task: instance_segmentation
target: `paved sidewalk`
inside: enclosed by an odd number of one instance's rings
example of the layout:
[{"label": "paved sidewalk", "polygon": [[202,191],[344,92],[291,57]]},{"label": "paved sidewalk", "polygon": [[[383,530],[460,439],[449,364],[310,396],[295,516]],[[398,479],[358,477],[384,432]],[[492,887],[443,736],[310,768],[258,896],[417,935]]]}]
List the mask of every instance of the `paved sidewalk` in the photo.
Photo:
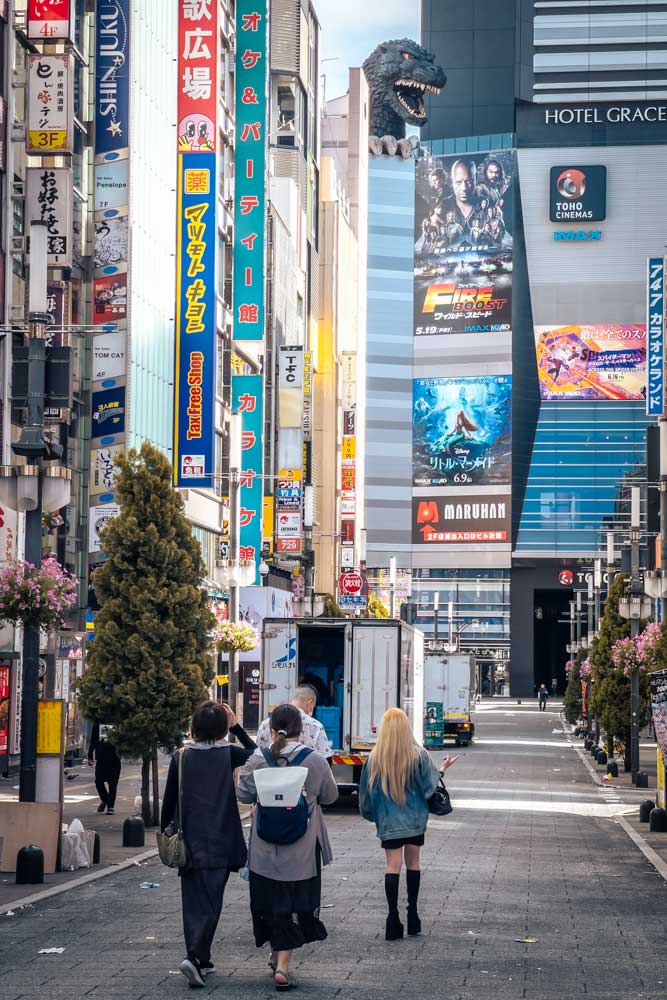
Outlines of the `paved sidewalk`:
[{"label": "paved sidewalk", "polygon": [[[603,1000],[665,1000],[667,993],[664,944],[667,927],[667,886],[613,818],[635,808],[632,793],[604,791],[596,787],[561,727],[557,712],[543,713],[498,703],[477,713],[478,743],[467,750],[448,778],[456,812],[430,824],[423,857],[424,876],[421,906],[424,936],[392,943],[384,942],[383,860],[372,828],[351,809],[334,808],[327,818],[336,860],[323,874],[323,918],[330,931],[329,941],[308,947],[294,957],[301,997],[367,1000],[441,996],[451,1000],[560,1000],[588,996]],[[144,868],[124,871],[0,920],[0,1000],[26,1000],[91,997],[97,1000],[179,1000],[193,995],[176,969],[183,955],[178,878],[155,861]],[[275,995],[266,967],[267,952],[253,947],[245,884],[232,875],[214,951],[219,970],[200,993],[254,1000]],[[43,947],[66,947],[62,955],[37,955]],[[156,889],[140,889],[141,882],[158,882]]]}]

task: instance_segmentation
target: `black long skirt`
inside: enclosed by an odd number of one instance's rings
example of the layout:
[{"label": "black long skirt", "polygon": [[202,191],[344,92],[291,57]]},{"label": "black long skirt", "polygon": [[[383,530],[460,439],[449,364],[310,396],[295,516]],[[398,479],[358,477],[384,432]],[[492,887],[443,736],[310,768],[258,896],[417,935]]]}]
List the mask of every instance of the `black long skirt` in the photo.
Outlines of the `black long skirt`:
[{"label": "black long skirt", "polygon": [[297,949],[308,943],[325,940],[328,932],[319,917],[321,898],[321,858],[318,850],[316,876],[306,880],[285,882],[275,880],[250,872],[250,903],[256,947],[261,947],[269,941],[273,952]]}]

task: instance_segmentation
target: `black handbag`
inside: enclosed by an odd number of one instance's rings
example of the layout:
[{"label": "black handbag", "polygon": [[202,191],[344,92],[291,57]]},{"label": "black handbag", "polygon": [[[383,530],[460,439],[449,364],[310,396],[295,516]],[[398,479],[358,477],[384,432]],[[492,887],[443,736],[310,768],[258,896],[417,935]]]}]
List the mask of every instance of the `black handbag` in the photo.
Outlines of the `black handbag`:
[{"label": "black handbag", "polygon": [[441,776],[435,791],[432,796],[428,799],[428,805],[429,813],[436,816],[446,816],[453,812],[450,796],[445,786],[443,777]]}]

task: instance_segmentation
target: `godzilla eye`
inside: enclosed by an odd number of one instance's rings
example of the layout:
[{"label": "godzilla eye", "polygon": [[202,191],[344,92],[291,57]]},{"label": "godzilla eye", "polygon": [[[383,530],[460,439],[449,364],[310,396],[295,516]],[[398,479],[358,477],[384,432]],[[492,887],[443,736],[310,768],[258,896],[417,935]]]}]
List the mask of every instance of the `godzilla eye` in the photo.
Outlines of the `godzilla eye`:
[{"label": "godzilla eye", "polygon": [[410,54],[406,52],[402,52],[401,55],[404,60],[408,60],[412,57],[411,56]]}]

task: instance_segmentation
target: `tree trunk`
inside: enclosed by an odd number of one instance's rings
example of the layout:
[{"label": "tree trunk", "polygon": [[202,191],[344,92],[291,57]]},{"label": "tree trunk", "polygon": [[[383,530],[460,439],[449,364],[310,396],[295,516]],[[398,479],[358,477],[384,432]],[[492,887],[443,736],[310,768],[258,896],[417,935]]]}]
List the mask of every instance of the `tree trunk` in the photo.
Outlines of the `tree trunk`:
[{"label": "tree trunk", "polygon": [[627,773],[631,772],[632,768],[631,751],[631,733],[628,729],[625,734],[624,766],[624,771]]},{"label": "tree trunk", "polygon": [[160,822],[159,784],[158,765],[158,752],[156,747],[152,755],[152,795],[153,799],[152,806],[152,825],[158,827]]},{"label": "tree trunk", "polygon": [[150,807],[149,786],[150,768],[151,756],[144,756],[142,759],[141,782],[141,798],[142,802],[141,811],[141,815],[145,825],[150,826],[151,816]]},{"label": "tree trunk", "polygon": [[614,737],[611,735],[607,735],[607,750],[608,760],[611,761],[614,756]]}]

